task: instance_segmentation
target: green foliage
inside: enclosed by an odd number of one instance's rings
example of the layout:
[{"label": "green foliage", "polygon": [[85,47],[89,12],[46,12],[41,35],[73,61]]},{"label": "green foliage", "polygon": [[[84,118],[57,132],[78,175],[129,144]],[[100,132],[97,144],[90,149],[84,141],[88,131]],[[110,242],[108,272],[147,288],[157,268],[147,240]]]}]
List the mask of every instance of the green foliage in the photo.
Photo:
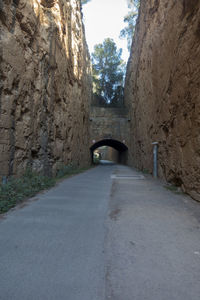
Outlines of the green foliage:
[{"label": "green foliage", "polygon": [[128,24],[127,25],[124,29],[121,30],[120,34],[120,38],[127,38],[127,47],[129,51],[130,51],[132,40],[135,29],[136,20],[138,15],[138,11],[140,3],[140,0],[127,0],[128,2],[128,6],[129,10],[128,14],[124,17],[124,22]]},{"label": "green foliage", "polygon": [[60,165],[60,168],[59,166],[58,171],[56,177],[59,179],[65,177],[65,176],[70,174],[71,173],[73,169],[75,169],[73,165],[71,164],[67,165]]},{"label": "green foliage", "polygon": [[148,169],[144,169],[141,171],[145,174],[150,174],[150,171]]},{"label": "green foliage", "polygon": [[58,170],[56,177],[57,179],[66,178],[73,175],[81,173],[87,170],[89,168],[80,168],[72,164],[68,164],[70,165],[61,165]]},{"label": "green foliage", "polygon": [[28,168],[25,173],[22,177],[17,179],[15,178],[11,178],[8,182],[7,184],[3,185],[0,186],[0,213],[4,213],[17,204],[21,202],[27,198],[33,196],[40,191],[48,188],[53,186],[55,183],[55,179],[44,176],[32,171]]},{"label": "green foliage", "polygon": [[90,1],[92,0],[81,0],[81,4],[83,5],[89,2]]},{"label": "green foliage", "polygon": [[184,194],[180,189],[180,188],[174,185],[165,185],[164,187],[168,190],[169,190],[174,193],[177,194],[181,194],[179,195]]},{"label": "green foliage", "polygon": [[7,212],[11,208],[29,198],[35,196],[39,192],[54,186],[59,179],[64,178],[83,172],[89,168],[78,168],[70,164],[71,165],[65,166],[61,166],[55,178],[51,178],[42,175],[35,172],[28,168],[21,178],[10,178],[6,184],[0,186],[0,214]]},{"label": "green foliage", "polygon": [[97,165],[101,162],[100,161],[99,157],[94,157],[93,160],[93,164]]},{"label": "green foliage", "polygon": [[125,64],[121,58],[122,48],[118,50],[115,43],[112,39],[108,38],[101,44],[95,45],[94,50],[92,54],[93,72],[93,90],[96,95],[103,98],[105,101],[105,103],[111,103],[116,97],[117,93],[120,94],[123,88],[123,84],[125,69]]},{"label": "green foliage", "polygon": [[94,152],[93,155],[93,164],[98,165],[100,163],[101,155],[98,153]]}]

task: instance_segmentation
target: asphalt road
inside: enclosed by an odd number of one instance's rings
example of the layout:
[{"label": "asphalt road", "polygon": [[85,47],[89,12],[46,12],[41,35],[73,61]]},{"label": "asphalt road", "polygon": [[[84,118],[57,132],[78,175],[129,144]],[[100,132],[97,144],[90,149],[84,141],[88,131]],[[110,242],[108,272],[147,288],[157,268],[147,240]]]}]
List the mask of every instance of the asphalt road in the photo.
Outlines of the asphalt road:
[{"label": "asphalt road", "polygon": [[0,220],[0,300],[109,300],[199,300],[200,296],[200,205],[184,195],[177,195],[165,189],[162,182],[152,180],[149,176],[144,176],[124,166],[108,165],[100,166],[61,182],[54,188],[28,201],[23,207],[19,207],[11,211]]}]

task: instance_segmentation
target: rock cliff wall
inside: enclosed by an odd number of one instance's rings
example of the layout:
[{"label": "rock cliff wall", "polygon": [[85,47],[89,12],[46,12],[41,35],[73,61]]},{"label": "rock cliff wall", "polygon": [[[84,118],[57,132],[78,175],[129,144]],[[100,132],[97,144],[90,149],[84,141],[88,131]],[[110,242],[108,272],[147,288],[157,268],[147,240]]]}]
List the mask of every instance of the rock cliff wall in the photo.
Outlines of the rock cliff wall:
[{"label": "rock cliff wall", "polygon": [[125,102],[130,105],[131,115],[131,131],[132,139],[131,150],[132,164],[141,169],[152,171],[153,162],[152,151],[152,142],[159,142],[159,176],[165,178],[169,181],[180,186],[195,199],[200,200],[200,20],[200,0],[183,0],[177,1],[159,0],[141,1],[140,12],[128,66],[125,91]]},{"label": "rock cliff wall", "polygon": [[1,82],[0,91],[0,176],[5,176],[22,173],[28,164],[39,171],[43,170],[45,174],[50,174],[62,164],[72,163],[78,165],[89,165],[90,155],[88,146],[89,142],[89,104],[91,91],[90,76],[90,62],[82,22],[80,0],[0,0],[0,71],[0,78]]}]

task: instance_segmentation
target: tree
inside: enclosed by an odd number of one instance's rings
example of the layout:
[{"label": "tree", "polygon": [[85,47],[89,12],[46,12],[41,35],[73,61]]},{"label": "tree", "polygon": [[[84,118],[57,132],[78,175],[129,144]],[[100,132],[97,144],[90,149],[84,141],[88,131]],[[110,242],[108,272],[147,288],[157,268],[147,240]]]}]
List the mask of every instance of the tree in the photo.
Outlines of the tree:
[{"label": "tree", "polygon": [[124,29],[121,30],[120,34],[120,38],[127,38],[127,47],[129,51],[130,51],[132,40],[135,29],[136,20],[138,15],[138,11],[140,3],[140,0],[127,0],[128,4],[128,7],[130,11],[128,13],[124,18],[124,22],[128,24],[127,25]]},{"label": "tree", "polygon": [[105,103],[112,103],[113,98],[116,98],[116,94],[119,93],[119,90],[123,85],[125,66],[125,64],[121,58],[122,49],[117,49],[115,42],[111,39],[107,37],[102,44],[95,45],[94,50],[92,54],[93,72],[93,90],[96,95],[100,98],[105,99]]},{"label": "tree", "polygon": [[90,1],[92,0],[81,0],[81,4],[83,5],[89,2]]}]

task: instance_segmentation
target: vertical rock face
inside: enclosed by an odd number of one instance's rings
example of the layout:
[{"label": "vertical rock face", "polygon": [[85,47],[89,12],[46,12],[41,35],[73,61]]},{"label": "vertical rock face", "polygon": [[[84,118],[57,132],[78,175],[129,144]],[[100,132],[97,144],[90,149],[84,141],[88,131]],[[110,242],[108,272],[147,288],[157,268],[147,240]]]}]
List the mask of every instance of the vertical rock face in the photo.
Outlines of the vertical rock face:
[{"label": "vertical rock face", "polygon": [[38,171],[43,171],[46,175],[57,169],[60,164],[74,163],[78,165],[89,165],[89,104],[91,91],[90,76],[90,62],[84,35],[80,4],[79,0],[5,0],[0,2],[0,50],[1,76],[0,95],[0,175],[20,174],[28,164]]},{"label": "vertical rock face", "polygon": [[159,0],[141,1],[140,13],[128,66],[125,91],[125,100],[130,106],[132,119],[131,124],[132,143],[131,147],[132,155],[132,164],[141,169],[147,169],[151,171],[153,165],[152,142],[159,142],[159,175],[173,183],[179,185],[195,199],[200,200],[200,20],[200,4],[198,0],[183,0],[177,1]]}]

